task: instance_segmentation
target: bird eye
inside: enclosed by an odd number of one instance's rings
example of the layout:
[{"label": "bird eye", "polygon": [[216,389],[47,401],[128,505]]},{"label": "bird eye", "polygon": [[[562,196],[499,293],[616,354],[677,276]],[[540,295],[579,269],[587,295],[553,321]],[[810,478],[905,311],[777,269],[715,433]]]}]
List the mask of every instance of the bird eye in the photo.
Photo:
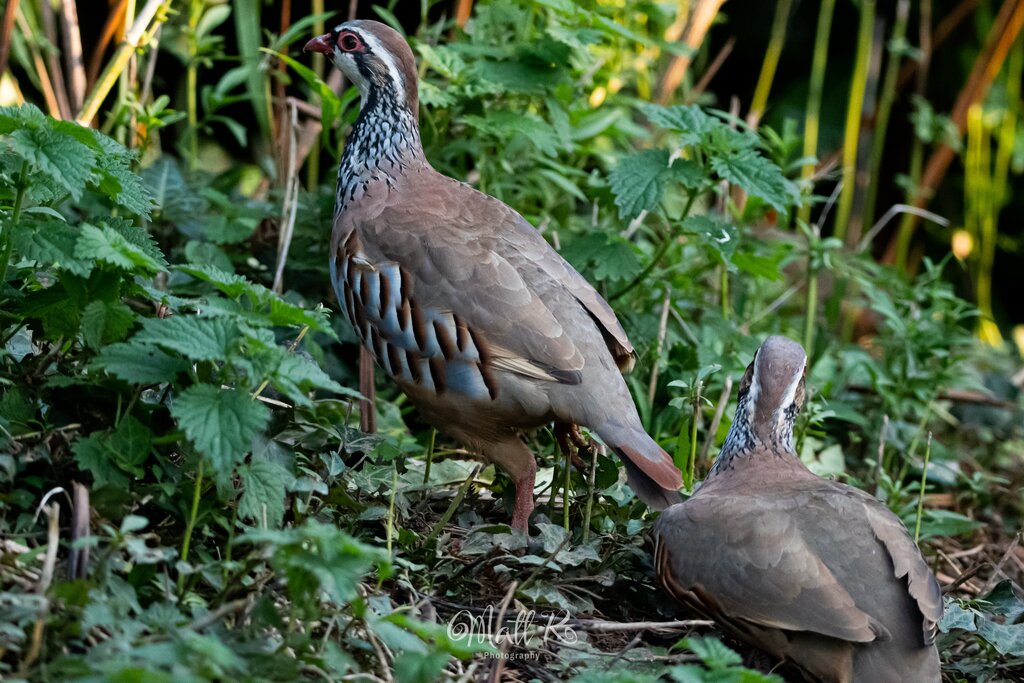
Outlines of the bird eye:
[{"label": "bird eye", "polygon": [[344,33],[339,38],[338,44],[342,51],[347,52],[355,52],[361,47],[361,43],[359,39],[355,34],[349,33]]}]

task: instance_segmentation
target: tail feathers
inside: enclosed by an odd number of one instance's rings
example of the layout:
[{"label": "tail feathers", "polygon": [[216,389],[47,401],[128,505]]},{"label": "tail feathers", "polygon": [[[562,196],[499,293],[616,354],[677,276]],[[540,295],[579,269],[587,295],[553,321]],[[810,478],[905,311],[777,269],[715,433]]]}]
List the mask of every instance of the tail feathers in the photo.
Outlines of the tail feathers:
[{"label": "tail feathers", "polygon": [[678,492],[682,485],[682,476],[680,471],[674,464],[670,456],[648,435],[640,429],[627,431],[624,437],[617,429],[613,433],[599,432],[605,442],[615,450],[622,460],[626,468],[629,485],[640,499],[654,509],[661,510],[682,500]]},{"label": "tail feathers", "polygon": [[658,484],[646,474],[628,457],[623,454],[620,450],[616,449],[623,461],[627,474],[628,484],[637,496],[641,500],[653,510],[663,510],[677,503],[682,502],[682,498],[678,490],[664,488]]}]

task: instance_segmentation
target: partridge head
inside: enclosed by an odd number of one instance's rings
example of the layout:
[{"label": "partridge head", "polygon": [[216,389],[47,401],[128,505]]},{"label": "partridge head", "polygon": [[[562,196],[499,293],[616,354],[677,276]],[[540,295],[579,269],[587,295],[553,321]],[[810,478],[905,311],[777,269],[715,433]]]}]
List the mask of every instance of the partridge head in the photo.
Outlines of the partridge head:
[{"label": "partridge head", "polygon": [[329,261],[332,282],[342,308],[362,343],[429,422],[510,474],[516,487],[512,526],[525,531],[532,508],[536,462],[520,435],[548,423],[588,426],[624,460],[630,485],[642,500],[660,509],[676,501],[682,477],[670,458],[644,431],[620,370],[632,365],[633,349],[609,305],[518,213],[500,201],[437,172],[425,158],[419,136],[416,68],[411,49],[397,32],[375,21],[350,21],[308,42],[305,50],[323,53],[359,88],[362,108],[345,146],[338,173],[337,198]]},{"label": "partridge head", "polygon": [[735,418],[721,452],[705,482],[689,500],[666,509],[655,525],[655,570],[664,588],[685,605],[715,620],[728,634],[799,666],[812,680],[867,683],[939,682],[939,657],[933,640],[942,611],[941,596],[933,574],[901,521],[874,497],[852,487],[815,476],[798,459],[793,445],[793,426],[805,396],[806,356],[799,344],[783,337],[768,337],[758,349],[741,382]]}]

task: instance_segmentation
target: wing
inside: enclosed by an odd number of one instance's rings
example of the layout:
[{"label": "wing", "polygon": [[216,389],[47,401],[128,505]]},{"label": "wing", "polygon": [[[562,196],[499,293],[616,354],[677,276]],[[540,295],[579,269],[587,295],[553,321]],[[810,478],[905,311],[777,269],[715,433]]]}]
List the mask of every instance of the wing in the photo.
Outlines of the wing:
[{"label": "wing", "polygon": [[[800,514],[814,514],[810,500],[791,497],[746,496],[740,501],[731,496],[697,495],[685,503],[674,506],[662,514],[655,527],[656,548],[663,558],[656,565],[660,580],[670,592],[684,591],[709,597],[715,604],[715,609],[729,618],[789,631],[808,631],[852,642],[869,642],[890,637],[886,628],[859,608],[852,597],[804,539],[794,513],[800,507]],[[736,515],[736,510],[744,510],[742,518]]]},{"label": "wing", "polygon": [[934,643],[938,625],[943,613],[943,603],[939,586],[933,574],[909,532],[900,519],[879,501],[863,491],[841,484],[834,484],[861,504],[868,522],[876,538],[884,546],[892,561],[895,579],[906,578],[909,591],[922,616],[923,641],[927,646]]},{"label": "wing", "polygon": [[[626,338],[617,322],[602,325],[601,320],[615,317],[593,289],[520,216],[499,201],[439,175],[419,191],[415,212],[405,203],[384,205],[371,217],[364,217],[340,244],[335,282],[341,298],[346,287],[354,293],[345,305],[365,340],[385,367],[395,378],[456,390],[471,396],[496,394],[495,372],[510,372],[533,380],[578,384],[589,344],[576,339],[590,329],[613,340],[621,355],[629,356],[631,349],[617,340]],[[581,302],[581,297],[594,299],[595,314]],[[586,322],[593,318],[600,333]]]}]

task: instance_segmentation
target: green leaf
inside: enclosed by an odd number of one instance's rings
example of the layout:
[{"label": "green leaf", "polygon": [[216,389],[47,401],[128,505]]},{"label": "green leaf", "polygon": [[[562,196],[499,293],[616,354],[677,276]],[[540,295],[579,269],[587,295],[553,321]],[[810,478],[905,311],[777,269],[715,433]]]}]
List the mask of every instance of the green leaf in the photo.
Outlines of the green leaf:
[{"label": "green leaf", "polygon": [[322,389],[354,399],[362,398],[359,392],[341,385],[332,379],[317,365],[311,361],[296,354],[281,350],[284,354],[272,380],[273,386],[298,405],[313,405],[305,393],[315,389]]},{"label": "green leaf", "polygon": [[399,654],[394,660],[394,673],[396,680],[412,683],[431,683],[439,679],[440,674],[450,660],[448,653],[441,651],[422,653],[407,650]]},{"label": "green leaf", "polygon": [[281,465],[273,461],[253,459],[250,463],[238,469],[244,491],[239,501],[238,513],[243,518],[253,520],[259,526],[266,526],[275,528],[280,527],[285,510],[285,499],[287,491],[294,481],[294,477]]},{"label": "green leaf", "polygon": [[115,344],[104,347],[90,365],[90,369],[103,370],[118,378],[133,384],[158,384],[171,381],[180,373],[185,372],[189,366],[188,362],[181,358],[171,356],[155,346],[138,342],[134,338],[132,342]]},{"label": "green leaf", "polygon": [[80,468],[92,474],[97,488],[109,485],[120,488],[126,488],[129,481],[128,477],[114,464],[111,453],[104,445],[107,438],[106,432],[95,432],[87,437],[77,440],[72,447],[76,462]]},{"label": "green leaf", "polygon": [[[132,472],[146,460],[152,447],[153,434],[150,429],[131,416],[122,419],[118,426],[108,438],[104,440],[104,446],[111,455],[114,462],[125,471]],[[142,475],[141,470],[136,473]]]},{"label": "green leaf", "polygon": [[691,105],[666,107],[648,104],[642,107],[644,113],[651,122],[660,127],[680,133],[679,142],[680,146],[690,146],[698,143],[713,130],[724,125],[721,121],[708,115],[699,106]]},{"label": "green leaf", "polygon": [[609,176],[609,182],[622,219],[631,219],[637,216],[643,211],[650,211],[657,207],[662,195],[662,183],[669,170],[669,152],[665,150],[648,150],[623,157]]},{"label": "green leaf", "polygon": [[143,328],[132,338],[132,342],[153,344],[178,353],[194,361],[213,361],[224,360],[240,339],[241,333],[235,322],[222,318],[178,315],[167,318],[149,318],[143,324]]},{"label": "green leaf", "polygon": [[149,274],[155,274],[165,269],[167,263],[161,258],[154,258],[144,246],[136,243],[137,233],[110,227],[98,227],[86,224],[82,226],[80,235],[75,248],[75,256],[81,259],[90,259],[106,263],[132,272],[139,271]]},{"label": "green leaf", "polygon": [[81,323],[81,332],[87,346],[94,349],[100,349],[103,345],[122,340],[134,323],[135,315],[129,307],[120,302],[115,302],[96,300],[88,304],[82,312]]},{"label": "green leaf", "polygon": [[736,666],[742,664],[742,657],[722,643],[719,639],[712,637],[694,637],[683,639],[680,645],[694,652],[709,669],[716,670]]},{"label": "green leaf", "polygon": [[78,201],[91,177],[96,161],[96,155],[93,150],[74,136],[54,129],[48,118],[41,122],[33,118],[32,124],[13,129],[7,136],[10,147],[14,153],[29,162],[33,172],[43,174]]},{"label": "green leaf", "polygon": [[716,254],[720,263],[729,263],[738,242],[739,234],[737,228],[730,223],[717,216],[709,215],[694,215],[686,218],[681,225],[683,231],[697,236],[702,244]]},{"label": "green leaf", "polygon": [[119,143],[104,135],[96,135],[103,151],[97,158],[98,189],[116,204],[134,214],[148,219],[154,206],[154,200],[142,178],[130,169],[133,155]]},{"label": "green leaf", "polygon": [[778,211],[785,213],[798,199],[798,192],[794,184],[784,176],[780,168],[754,151],[749,149],[743,151],[711,158],[711,167],[724,179],[738,186],[751,195],[762,199]]},{"label": "green leaf", "polygon": [[41,266],[51,266],[68,271],[81,276],[87,276],[91,269],[91,262],[75,256],[75,248],[80,232],[63,221],[51,221],[27,221],[12,233],[12,241],[15,252],[25,259],[34,261]]},{"label": "green leaf", "polygon": [[542,153],[548,156],[553,156],[563,147],[566,140],[562,140],[550,124],[534,115],[504,110],[488,112],[485,117],[469,115],[462,118],[465,123],[485,133],[491,134],[503,141],[510,141],[518,135],[532,144]]},{"label": "green leaf", "polygon": [[171,408],[171,413],[199,452],[206,456],[218,478],[229,477],[235,465],[241,461],[250,449],[252,439],[264,429],[270,416],[266,407],[243,392],[236,389],[224,389],[208,384],[197,384],[188,388],[177,397]]}]

